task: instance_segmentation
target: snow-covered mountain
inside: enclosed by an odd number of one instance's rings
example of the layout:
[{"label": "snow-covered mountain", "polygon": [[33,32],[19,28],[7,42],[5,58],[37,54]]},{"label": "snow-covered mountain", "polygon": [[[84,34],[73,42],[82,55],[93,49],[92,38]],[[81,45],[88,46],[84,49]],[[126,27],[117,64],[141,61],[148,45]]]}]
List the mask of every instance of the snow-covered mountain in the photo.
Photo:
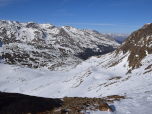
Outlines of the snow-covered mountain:
[{"label": "snow-covered mountain", "polygon": [[102,34],[115,39],[118,40],[119,43],[120,41],[123,42],[129,35],[130,34],[125,34],[111,33],[104,33]]},{"label": "snow-covered mountain", "polygon": [[115,40],[99,33],[99,32],[92,30],[84,30],[74,28],[70,26],[67,26],[57,27],[48,23],[46,24],[39,24],[32,22],[24,23],[20,23],[16,21],[10,21],[0,20],[0,40],[2,41],[3,45],[1,51],[1,55],[2,57],[7,63],[12,64],[24,65],[31,67],[37,68],[46,67],[49,69],[54,70],[58,67],[62,67],[64,68],[68,66],[74,66],[82,61],[82,59],[86,59],[91,56],[104,54],[112,51],[116,49],[119,45]]},{"label": "snow-covered mountain", "polygon": [[[152,23],[145,25],[140,29],[132,33],[122,44],[122,45],[112,52],[104,55],[98,56],[94,56],[86,60],[74,67],[68,71],[46,71],[44,70],[27,68],[14,65],[3,64],[5,63],[2,59],[2,63],[0,65],[0,91],[5,92],[14,92],[21,93],[38,96],[46,97],[61,98],[65,96],[72,97],[99,97],[97,98],[105,97],[109,95],[117,95],[126,96],[127,99],[124,99],[120,101],[116,101],[110,104],[115,107],[115,111],[110,114],[149,114],[152,110],[152,49]],[[103,112],[103,114],[109,114],[109,112]],[[92,113],[95,114],[95,112]]]}]

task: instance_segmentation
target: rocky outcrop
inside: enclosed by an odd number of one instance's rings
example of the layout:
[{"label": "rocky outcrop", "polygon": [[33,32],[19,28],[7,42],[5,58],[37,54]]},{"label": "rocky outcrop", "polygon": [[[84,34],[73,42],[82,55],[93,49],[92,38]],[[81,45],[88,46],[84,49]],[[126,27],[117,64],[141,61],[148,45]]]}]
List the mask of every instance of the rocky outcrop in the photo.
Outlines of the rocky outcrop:
[{"label": "rocky outcrop", "polygon": [[140,29],[136,31],[135,31],[128,37],[126,39],[116,50],[104,56],[100,56],[103,60],[102,64],[101,64],[103,68],[108,68],[113,67],[113,68],[117,66],[124,68],[127,72],[125,73],[127,74],[131,73],[133,69],[134,70],[140,68],[141,66],[145,68],[142,69],[145,69],[145,73],[144,71],[143,74],[151,72],[152,70],[150,67],[151,65],[152,43],[152,23],[147,23],[149,24],[146,24]]},{"label": "rocky outcrop", "polygon": [[125,40],[121,46],[121,47],[116,50],[117,54],[119,51],[123,51],[123,54],[127,54],[125,53],[130,52],[130,54],[128,58],[129,66],[130,67],[133,69],[138,68],[143,65],[141,63],[141,62],[143,58],[147,56],[148,54],[152,54],[152,24],[147,24],[145,25],[140,29],[134,32]]},{"label": "rocky outcrop", "polygon": [[113,111],[113,109],[106,103],[101,103],[99,106],[99,110],[104,111]]}]

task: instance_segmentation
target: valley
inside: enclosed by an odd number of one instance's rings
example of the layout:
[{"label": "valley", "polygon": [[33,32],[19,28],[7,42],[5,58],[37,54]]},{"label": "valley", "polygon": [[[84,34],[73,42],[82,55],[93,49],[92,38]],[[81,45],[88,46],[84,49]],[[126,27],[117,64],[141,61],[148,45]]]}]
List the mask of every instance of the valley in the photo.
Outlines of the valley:
[{"label": "valley", "polygon": [[[22,25],[14,26],[14,25],[9,26],[7,21],[5,21],[5,25],[1,26],[0,38],[3,44],[1,53],[2,55],[2,59],[0,65],[0,91],[3,92],[16,93],[47,98],[72,98],[76,97],[89,98],[105,98],[113,95],[124,96],[127,98],[110,102],[105,101],[111,106],[115,106],[115,110],[112,112],[107,111],[99,112],[90,112],[90,114],[134,114],[143,113],[149,114],[152,110],[151,108],[152,104],[152,66],[152,24],[146,24],[140,29],[132,33],[121,45],[111,38],[108,37],[91,30],[76,30],[70,27],[65,27],[57,28],[50,25],[44,25],[54,29],[37,29],[40,25],[33,23],[21,24],[29,27],[16,30],[14,29],[18,27]],[[93,53],[100,52],[96,50],[106,50],[106,48],[111,49],[111,51],[102,55],[96,55],[86,54],[89,52],[83,49],[87,48]],[[31,30],[30,35],[27,37],[29,34],[16,36],[19,33],[21,34],[23,29]],[[66,49],[63,45],[59,45],[59,41],[67,44]],[[47,32],[53,30],[52,36]],[[35,32],[40,32],[37,38]],[[84,40],[80,42],[79,36]],[[11,36],[14,36],[13,38],[9,36],[11,30]],[[41,30],[45,31],[44,35]],[[6,28],[10,28],[8,32]],[[26,35],[27,39],[23,39]],[[90,36],[91,40],[87,40]],[[76,31],[79,31],[76,36]],[[81,34],[86,34],[85,37]],[[82,112],[87,114],[87,111]],[[14,33],[19,30],[20,32]],[[75,39],[75,44],[73,40],[73,39]]]}]

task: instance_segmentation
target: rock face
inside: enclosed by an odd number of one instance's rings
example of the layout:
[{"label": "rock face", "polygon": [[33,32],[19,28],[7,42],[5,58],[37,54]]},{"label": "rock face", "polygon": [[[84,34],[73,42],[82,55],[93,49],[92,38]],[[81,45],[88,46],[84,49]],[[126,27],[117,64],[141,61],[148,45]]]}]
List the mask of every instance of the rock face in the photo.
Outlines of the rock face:
[{"label": "rock face", "polygon": [[152,54],[152,24],[147,24],[145,25],[140,29],[134,32],[127,38],[119,49],[117,49],[117,53],[118,52],[121,50],[122,50],[124,54],[128,52],[129,50],[130,54],[128,58],[129,63],[129,67],[132,67],[132,69],[139,68],[141,65],[142,67],[141,60],[149,54]]},{"label": "rock face", "polygon": [[102,103],[99,105],[99,109],[102,111],[113,111],[111,107],[106,103]]},{"label": "rock face", "polygon": [[[152,65],[151,62],[150,54],[152,54],[152,23],[149,23],[145,25],[140,29],[134,32],[127,38],[126,39],[119,48],[118,48],[113,52],[111,53],[110,58],[113,58],[105,65],[103,66],[112,67],[118,65],[119,63],[123,61],[126,56],[127,58],[127,62],[125,59],[126,63],[123,67],[128,67],[128,72],[126,73],[131,73],[131,71],[140,67],[145,64],[145,65],[147,64],[148,65],[146,69],[145,67],[145,70],[150,69]],[[145,61],[144,58],[146,58],[147,56],[149,60]]]},{"label": "rock face", "polygon": [[1,51],[1,55],[4,60],[8,63],[11,64],[24,65],[35,68],[40,68],[45,67],[51,70],[55,70],[58,66],[63,68],[67,66],[73,65],[73,66],[79,63],[84,59],[84,60],[91,56],[104,54],[112,51],[116,49],[119,45],[116,41],[111,38],[101,34],[99,32],[92,30],[84,30],[74,28],[70,26],[54,27],[56,26],[46,23],[48,24],[39,24],[32,22],[24,23],[20,23],[16,21],[10,22],[12,21],[8,21],[0,20],[0,39],[3,44]]}]

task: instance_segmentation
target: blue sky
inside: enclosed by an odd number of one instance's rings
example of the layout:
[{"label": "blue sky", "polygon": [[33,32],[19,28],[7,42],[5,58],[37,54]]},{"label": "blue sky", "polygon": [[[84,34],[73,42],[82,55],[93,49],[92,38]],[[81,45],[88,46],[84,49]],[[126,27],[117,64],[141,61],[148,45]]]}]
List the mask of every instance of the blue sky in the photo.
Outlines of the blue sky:
[{"label": "blue sky", "polygon": [[25,23],[26,22],[33,21],[37,23],[50,23],[56,26],[70,25],[76,28],[83,29],[91,29],[96,30],[102,33],[122,33],[129,34],[138,29],[142,27],[144,24],[152,22],[152,0],[0,0],[0,20],[6,20],[17,21]]}]

